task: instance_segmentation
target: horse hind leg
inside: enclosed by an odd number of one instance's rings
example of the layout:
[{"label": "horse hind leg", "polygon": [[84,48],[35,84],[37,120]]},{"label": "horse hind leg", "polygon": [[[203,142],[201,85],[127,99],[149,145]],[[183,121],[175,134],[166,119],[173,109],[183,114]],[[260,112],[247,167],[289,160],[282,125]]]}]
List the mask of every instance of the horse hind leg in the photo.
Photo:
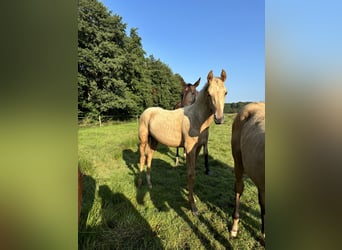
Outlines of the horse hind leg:
[{"label": "horse hind leg", "polygon": [[259,189],[258,190],[258,198],[261,212],[261,216],[262,224],[261,231],[263,239],[265,239],[265,191],[263,191]]},{"label": "horse hind leg", "polygon": [[231,231],[231,237],[236,237],[238,232],[239,214],[240,196],[241,198],[244,189],[243,176],[243,168],[241,154],[233,154],[234,160],[234,164],[235,180],[236,178],[235,185],[235,205],[233,215],[233,225]]},{"label": "horse hind leg", "polygon": [[158,143],[159,142],[152,137],[150,137],[150,139],[147,152],[147,167],[146,178],[148,185],[150,189],[152,188],[151,179],[151,174],[150,176],[151,168],[152,158],[153,154],[157,147]]},{"label": "horse hind leg", "polygon": [[180,148],[176,147],[176,155],[175,166],[177,167],[179,163],[179,149]]},{"label": "horse hind leg", "polygon": [[147,142],[143,141],[141,141],[140,144],[139,148],[140,154],[140,168],[138,180],[138,187],[140,188],[142,184],[142,173],[144,169],[146,159],[146,155],[145,153],[147,145]]}]

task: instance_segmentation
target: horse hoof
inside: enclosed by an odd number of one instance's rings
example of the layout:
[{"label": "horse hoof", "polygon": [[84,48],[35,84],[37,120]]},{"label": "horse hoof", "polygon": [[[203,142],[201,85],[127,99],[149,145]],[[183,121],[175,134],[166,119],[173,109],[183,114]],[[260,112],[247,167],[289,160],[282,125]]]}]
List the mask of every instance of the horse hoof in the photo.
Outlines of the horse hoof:
[{"label": "horse hoof", "polygon": [[211,175],[211,173],[208,169],[207,171],[205,171],[206,176],[207,175]]},{"label": "horse hoof", "polygon": [[192,205],[192,211],[193,215],[198,216],[200,214],[196,206],[197,205]]},{"label": "horse hoof", "polygon": [[265,240],[266,242],[265,235],[266,234],[262,234],[260,240],[261,245],[264,246],[265,246]]},{"label": "horse hoof", "polygon": [[231,233],[231,237],[235,238],[237,235],[237,231],[233,231],[232,229]]},{"label": "horse hoof", "polygon": [[197,209],[196,211],[192,211],[192,214],[195,216],[199,216],[200,214],[200,213]]},{"label": "horse hoof", "polygon": [[152,188],[152,184],[150,184],[148,185],[151,190]]}]

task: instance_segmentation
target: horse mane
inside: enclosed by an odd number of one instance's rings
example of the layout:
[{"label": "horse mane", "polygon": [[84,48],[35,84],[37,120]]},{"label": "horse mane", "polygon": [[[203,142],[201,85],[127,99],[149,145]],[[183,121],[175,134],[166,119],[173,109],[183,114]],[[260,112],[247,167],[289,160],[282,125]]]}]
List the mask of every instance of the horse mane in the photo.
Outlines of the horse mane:
[{"label": "horse mane", "polygon": [[[198,102],[200,101],[198,100],[200,100],[205,97],[205,93],[207,92],[209,87],[209,83],[207,82],[204,86],[199,92],[197,97],[195,103]],[[204,97],[203,96],[204,94]]]}]

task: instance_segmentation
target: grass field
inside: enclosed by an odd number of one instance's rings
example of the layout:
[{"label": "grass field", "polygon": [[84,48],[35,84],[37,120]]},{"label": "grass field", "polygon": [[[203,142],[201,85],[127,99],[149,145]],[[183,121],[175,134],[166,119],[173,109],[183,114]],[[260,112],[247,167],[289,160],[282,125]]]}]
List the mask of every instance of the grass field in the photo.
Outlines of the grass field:
[{"label": "grass field", "polygon": [[240,230],[237,239],[230,239],[229,233],[232,223],[232,216],[234,200],[234,183],[233,162],[230,143],[232,121],[234,116],[226,114],[225,124],[219,125],[212,124],[210,128],[208,148],[209,152],[209,164],[211,172],[210,177],[204,174],[204,158],[201,150],[196,167],[196,177],[194,189],[196,203],[201,214],[197,216],[192,215],[187,196],[187,172],[185,162],[182,156],[178,167],[174,167],[175,157],[175,148],[170,148],[159,144],[152,161],[151,179],[153,186],[151,190],[147,187],[145,174],[143,178],[143,185],[140,190],[136,187],[139,170],[138,135],[138,125],[137,121],[108,125],[100,127],[79,128],[79,162],[83,177],[83,197],[81,217],[79,228],[79,249],[264,249],[260,242],[260,211],[257,198],[257,191],[250,179],[245,179],[245,190],[241,199],[240,214]]}]

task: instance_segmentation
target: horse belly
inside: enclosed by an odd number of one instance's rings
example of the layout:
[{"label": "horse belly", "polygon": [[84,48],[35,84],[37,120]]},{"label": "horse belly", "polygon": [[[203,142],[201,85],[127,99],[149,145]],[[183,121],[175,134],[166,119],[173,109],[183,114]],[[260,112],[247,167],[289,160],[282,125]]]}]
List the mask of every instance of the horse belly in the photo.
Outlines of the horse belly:
[{"label": "horse belly", "polygon": [[245,147],[242,151],[242,160],[244,168],[244,170],[246,173],[258,187],[263,187],[265,182],[265,164],[264,151],[259,148],[252,148],[247,151],[245,151]]},{"label": "horse belly", "polygon": [[150,123],[150,134],[159,142],[165,145],[173,147],[177,147],[181,145],[182,142],[181,127],[178,123],[173,120],[163,121],[157,119]]}]

